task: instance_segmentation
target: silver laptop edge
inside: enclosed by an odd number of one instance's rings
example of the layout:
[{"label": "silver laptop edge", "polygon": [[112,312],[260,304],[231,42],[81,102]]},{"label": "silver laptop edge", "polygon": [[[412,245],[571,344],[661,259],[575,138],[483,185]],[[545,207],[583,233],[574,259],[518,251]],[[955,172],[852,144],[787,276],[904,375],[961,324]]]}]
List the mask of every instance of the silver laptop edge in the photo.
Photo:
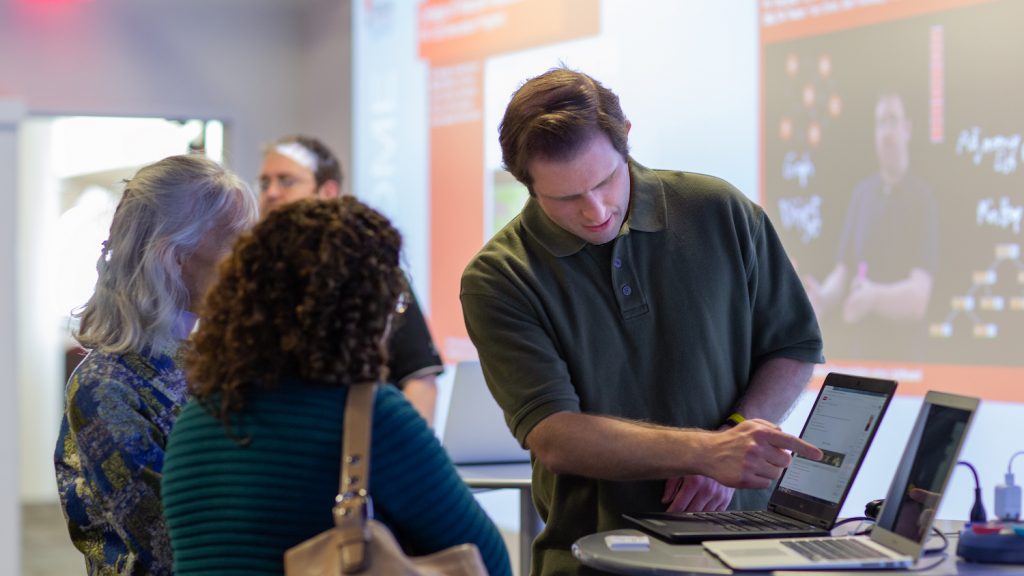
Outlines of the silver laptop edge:
[{"label": "silver laptop edge", "polygon": [[[878,521],[871,532],[871,539],[886,547],[911,557],[916,561],[929,537],[918,540],[912,540],[884,527],[893,525],[883,521],[895,513],[894,506],[901,502],[901,492],[910,474],[913,463],[904,464],[908,458],[916,456],[928,414],[921,410],[915,423],[909,440],[886,497],[883,507],[878,516]],[[979,399],[931,391],[926,394],[923,406],[945,407],[968,411],[969,413],[964,429],[951,453],[957,458],[965,441],[979,403]],[[938,485],[943,486],[938,500],[934,505],[934,510],[938,509],[956,464],[954,462],[946,470]],[[934,518],[932,516],[925,531],[930,531]],[[914,454],[909,452],[914,449]]]},{"label": "silver laptop edge", "polygon": [[463,361],[456,365],[449,407],[442,437],[442,443],[454,463],[459,465],[480,464],[516,463],[529,462],[529,452],[523,449],[512,435],[505,423],[504,414],[486,386],[480,363],[476,361]]}]

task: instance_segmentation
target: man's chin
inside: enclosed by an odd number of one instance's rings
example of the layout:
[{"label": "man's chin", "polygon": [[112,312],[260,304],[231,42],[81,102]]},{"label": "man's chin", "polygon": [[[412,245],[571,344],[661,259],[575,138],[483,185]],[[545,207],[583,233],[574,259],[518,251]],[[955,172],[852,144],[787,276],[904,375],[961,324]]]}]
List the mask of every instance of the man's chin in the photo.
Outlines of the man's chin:
[{"label": "man's chin", "polygon": [[585,233],[580,237],[590,244],[597,245],[602,245],[614,240],[617,234],[603,233]]}]

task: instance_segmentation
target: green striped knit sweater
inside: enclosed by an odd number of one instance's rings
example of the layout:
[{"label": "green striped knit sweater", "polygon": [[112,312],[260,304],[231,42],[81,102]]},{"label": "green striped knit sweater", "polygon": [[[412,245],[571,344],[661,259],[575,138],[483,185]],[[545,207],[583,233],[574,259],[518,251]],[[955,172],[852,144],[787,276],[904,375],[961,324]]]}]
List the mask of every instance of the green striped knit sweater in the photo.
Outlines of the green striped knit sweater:
[{"label": "green striped knit sweater", "polygon": [[[194,400],[183,409],[171,433],[165,457],[162,498],[173,550],[176,575],[282,574],[284,550],[332,526],[331,509],[338,487],[340,446],[347,389],[287,382],[278,390],[252,393],[243,412],[233,420],[230,437],[223,425]],[[377,394],[373,420],[370,488],[376,518],[385,523],[410,555],[422,555],[467,541],[478,545],[491,576],[511,575],[509,559],[500,534],[464,485],[431,430],[395,388],[382,385]]]}]

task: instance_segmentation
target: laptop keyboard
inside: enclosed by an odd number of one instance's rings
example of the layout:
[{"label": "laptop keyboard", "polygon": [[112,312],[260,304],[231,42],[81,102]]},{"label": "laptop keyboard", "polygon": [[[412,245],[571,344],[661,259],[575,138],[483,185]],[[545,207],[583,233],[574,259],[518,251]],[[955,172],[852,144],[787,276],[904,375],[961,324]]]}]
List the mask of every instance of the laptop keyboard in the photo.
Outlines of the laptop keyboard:
[{"label": "laptop keyboard", "polygon": [[857,540],[849,539],[825,539],[782,541],[783,545],[804,557],[810,560],[867,560],[887,557],[885,555]]},{"label": "laptop keyboard", "polygon": [[767,530],[807,530],[807,525],[795,522],[783,517],[763,511],[730,511],[728,512],[700,513],[693,513],[692,517],[702,520],[708,521],[723,527],[728,530],[738,532],[755,532]]}]

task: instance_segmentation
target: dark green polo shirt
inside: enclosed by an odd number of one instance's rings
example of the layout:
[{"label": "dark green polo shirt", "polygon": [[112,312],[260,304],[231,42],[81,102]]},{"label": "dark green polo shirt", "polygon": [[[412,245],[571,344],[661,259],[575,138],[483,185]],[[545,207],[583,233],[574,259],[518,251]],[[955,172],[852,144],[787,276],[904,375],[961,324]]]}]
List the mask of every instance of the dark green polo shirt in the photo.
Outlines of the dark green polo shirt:
[{"label": "dark green polo shirt", "polygon": [[[760,208],[723,180],[699,174],[651,170],[630,161],[631,189],[630,211],[619,236],[604,247],[589,245],[554,224],[531,198],[518,216],[490,240],[466,268],[462,280],[461,297],[467,330],[478,350],[488,386],[503,409],[512,432],[521,443],[536,423],[555,412],[566,411],[613,416],[681,427],[717,428],[745,391],[754,371],[769,358],[784,357],[809,362],[822,362],[822,341],[812,308],[769,220]],[[664,481],[612,482],[551,473],[535,460],[533,476],[534,501],[547,526],[534,545],[534,574],[574,573],[579,568],[569,549],[580,536],[624,526],[621,513],[660,510]],[[766,491],[737,491],[732,508],[764,507]]]}]

